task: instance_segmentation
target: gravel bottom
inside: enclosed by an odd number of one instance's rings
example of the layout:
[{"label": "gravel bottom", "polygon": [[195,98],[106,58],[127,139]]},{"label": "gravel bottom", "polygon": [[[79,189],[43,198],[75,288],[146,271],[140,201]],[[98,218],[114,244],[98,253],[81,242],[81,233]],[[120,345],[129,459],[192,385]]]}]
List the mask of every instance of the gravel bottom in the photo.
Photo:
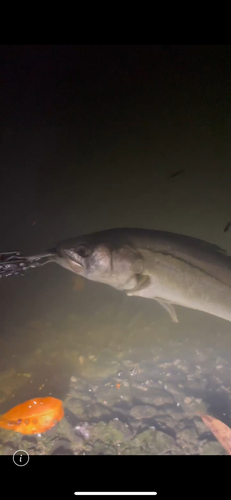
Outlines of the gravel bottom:
[{"label": "gravel bottom", "polygon": [[91,355],[80,358],[81,373],[73,373],[70,378],[68,390],[63,401],[65,416],[55,427],[41,435],[27,436],[0,429],[0,454],[5,455],[14,453],[15,449],[25,449],[31,455],[197,455],[226,455],[226,452],[204,424],[199,414],[207,414],[218,418],[231,427],[231,366],[227,358],[215,355],[213,349],[192,349],[188,355],[179,357],[179,347],[177,343],[172,342],[171,353],[168,357],[158,349],[151,349],[147,357],[140,359],[141,351],[133,349],[122,351],[113,359],[108,350],[99,356]]}]

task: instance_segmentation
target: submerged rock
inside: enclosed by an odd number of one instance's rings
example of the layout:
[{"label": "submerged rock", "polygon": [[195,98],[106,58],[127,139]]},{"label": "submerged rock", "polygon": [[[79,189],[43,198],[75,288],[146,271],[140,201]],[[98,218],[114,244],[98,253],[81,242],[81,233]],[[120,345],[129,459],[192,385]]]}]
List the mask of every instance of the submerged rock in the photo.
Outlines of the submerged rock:
[{"label": "submerged rock", "polygon": [[151,406],[143,404],[145,405],[140,404],[140,405],[133,406],[130,411],[130,415],[136,419],[140,420],[157,416],[160,412],[154,407],[150,405]]},{"label": "submerged rock", "polygon": [[176,443],[174,438],[163,432],[154,429],[150,429],[139,433],[132,441],[131,446],[136,448],[136,449],[141,451],[145,451],[149,454],[157,455],[166,453],[170,449],[175,447]]},{"label": "submerged rock", "polygon": [[155,387],[151,387],[145,384],[135,384],[132,388],[132,392],[133,398],[140,400],[144,403],[156,406],[162,406],[168,404],[172,404],[174,403],[174,399],[172,395],[164,389]]},{"label": "submerged rock", "polygon": [[202,447],[202,454],[205,455],[227,455],[226,451],[224,449],[220,444],[219,442],[212,441],[208,441],[204,443]]}]

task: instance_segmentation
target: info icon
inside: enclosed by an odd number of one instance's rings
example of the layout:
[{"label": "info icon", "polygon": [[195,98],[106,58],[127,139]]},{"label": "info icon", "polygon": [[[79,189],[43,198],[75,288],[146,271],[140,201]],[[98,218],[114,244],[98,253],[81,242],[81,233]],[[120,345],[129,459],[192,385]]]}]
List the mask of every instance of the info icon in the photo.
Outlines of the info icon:
[{"label": "info icon", "polygon": [[13,458],[13,462],[18,466],[25,466],[29,461],[29,454],[24,450],[18,450],[14,453]]}]

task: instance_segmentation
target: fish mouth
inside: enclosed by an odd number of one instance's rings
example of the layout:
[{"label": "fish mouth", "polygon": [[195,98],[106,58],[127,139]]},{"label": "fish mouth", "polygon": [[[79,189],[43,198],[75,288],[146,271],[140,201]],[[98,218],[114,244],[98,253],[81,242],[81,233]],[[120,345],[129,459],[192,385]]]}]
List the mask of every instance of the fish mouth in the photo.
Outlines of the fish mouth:
[{"label": "fish mouth", "polygon": [[83,270],[84,266],[83,258],[77,254],[74,250],[70,249],[67,249],[59,248],[57,252],[56,253],[56,262],[62,266],[78,274],[79,273]]}]

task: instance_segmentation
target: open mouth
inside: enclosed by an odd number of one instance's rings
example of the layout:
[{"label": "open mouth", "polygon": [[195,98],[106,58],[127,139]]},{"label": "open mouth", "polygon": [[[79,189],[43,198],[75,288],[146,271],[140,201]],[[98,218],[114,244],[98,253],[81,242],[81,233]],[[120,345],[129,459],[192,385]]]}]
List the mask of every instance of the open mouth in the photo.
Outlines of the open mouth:
[{"label": "open mouth", "polygon": [[60,252],[61,256],[65,259],[68,259],[70,263],[71,265],[71,263],[75,264],[75,268],[77,266],[81,269],[84,267],[83,260],[74,250],[70,249],[61,249]]}]

